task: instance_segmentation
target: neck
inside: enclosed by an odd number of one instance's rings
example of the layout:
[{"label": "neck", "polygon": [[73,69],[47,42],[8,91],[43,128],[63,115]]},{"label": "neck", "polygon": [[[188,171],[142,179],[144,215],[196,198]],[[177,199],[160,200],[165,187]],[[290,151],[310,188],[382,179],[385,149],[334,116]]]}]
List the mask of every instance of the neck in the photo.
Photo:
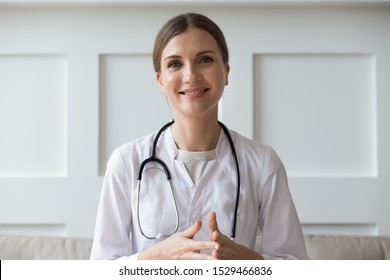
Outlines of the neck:
[{"label": "neck", "polygon": [[176,120],[171,129],[173,138],[178,148],[182,150],[191,151],[208,151],[216,148],[219,138],[221,129],[216,119],[212,121],[210,120],[201,121],[197,120],[183,120],[179,119],[181,120]]}]

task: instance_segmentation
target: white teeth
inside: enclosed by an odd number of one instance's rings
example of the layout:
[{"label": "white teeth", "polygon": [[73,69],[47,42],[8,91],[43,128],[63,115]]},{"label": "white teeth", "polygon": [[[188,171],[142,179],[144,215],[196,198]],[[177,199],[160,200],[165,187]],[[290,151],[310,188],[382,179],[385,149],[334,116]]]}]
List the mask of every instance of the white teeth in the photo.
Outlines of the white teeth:
[{"label": "white teeth", "polygon": [[180,92],[181,94],[190,95],[195,95],[200,94],[206,91],[204,90],[200,90],[202,91],[198,91],[186,92]]}]

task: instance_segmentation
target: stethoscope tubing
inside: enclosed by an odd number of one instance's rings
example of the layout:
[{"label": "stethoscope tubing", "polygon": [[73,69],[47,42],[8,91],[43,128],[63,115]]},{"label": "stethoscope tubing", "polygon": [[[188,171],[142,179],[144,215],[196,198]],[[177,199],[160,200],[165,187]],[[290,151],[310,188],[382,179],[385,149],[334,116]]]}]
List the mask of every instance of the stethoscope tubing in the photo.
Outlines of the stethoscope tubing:
[{"label": "stethoscope tubing", "polygon": [[231,149],[235,162],[237,177],[236,176],[237,184],[236,197],[234,213],[232,231],[230,237],[233,241],[235,237],[237,220],[239,202],[240,192],[240,173],[237,155],[233,141],[227,127],[222,123],[223,122],[218,121],[219,124],[224,131],[224,132],[228,139]]},{"label": "stethoscope tubing", "polygon": [[[145,238],[150,239],[159,239],[163,238],[168,237],[177,232],[179,225],[179,214],[173,188],[171,182],[171,176],[167,166],[163,161],[156,157],[156,151],[157,143],[162,133],[170,126],[174,123],[174,119],[161,128],[156,135],[153,144],[152,155],[141,163],[140,168],[138,175],[137,182],[137,218],[140,232]],[[139,212],[140,210],[140,195],[142,176],[143,171],[146,164],[151,162],[155,162],[159,164],[163,169],[169,183],[175,207],[176,215],[176,223],[174,231],[171,233],[163,235],[164,234],[159,234],[155,237],[149,236],[143,231],[141,224]],[[218,123],[223,130],[228,139],[231,149],[235,163],[236,168],[237,180],[236,178],[237,189],[235,201],[235,206],[233,214],[233,223],[230,237],[232,240],[235,238],[237,219],[239,203],[240,191],[240,173],[237,155],[234,144],[228,129],[222,122],[218,121]]]}]

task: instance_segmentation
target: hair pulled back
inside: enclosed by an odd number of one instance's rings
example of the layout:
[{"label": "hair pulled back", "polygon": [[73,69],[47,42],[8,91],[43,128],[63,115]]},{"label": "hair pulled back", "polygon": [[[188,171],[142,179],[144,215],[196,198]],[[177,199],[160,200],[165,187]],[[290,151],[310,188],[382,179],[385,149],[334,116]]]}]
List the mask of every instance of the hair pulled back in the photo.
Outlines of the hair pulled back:
[{"label": "hair pulled back", "polygon": [[201,14],[193,13],[184,13],[186,14],[181,14],[172,18],[165,23],[158,33],[156,37],[154,46],[153,51],[153,63],[155,72],[161,72],[161,59],[162,53],[164,49],[171,39],[180,34],[183,33],[190,28],[198,28],[203,30],[209,33],[216,41],[218,45],[221,52],[223,62],[226,64],[229,62],[229,56],[227,44],[223,33],[216,23],[207,17]]}]

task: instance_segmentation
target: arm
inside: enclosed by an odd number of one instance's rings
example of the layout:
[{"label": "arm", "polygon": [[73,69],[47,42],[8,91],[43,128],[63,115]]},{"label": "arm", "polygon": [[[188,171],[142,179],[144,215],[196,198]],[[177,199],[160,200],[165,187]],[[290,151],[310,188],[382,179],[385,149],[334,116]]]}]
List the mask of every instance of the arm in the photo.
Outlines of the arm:
[{"label": "arm", "polygon": [[283,165],[276,153],[270,148],[267,154],[263,178],[261,183],[262,187],[259,193],[259,199],[261,202],[259,210],[259,226],[262,234],[261,251],[268,259],[308,259],[301,226],[289,188],[288,183],[287,175]]},{"label": "arm", "polygon": [[281,161],[273,150],[270,147],[264,155],[264,167],[260,172],[261,175],[256,193],[258,194],[258,220],[249,222],[258,223],[262,234],[261,252],[255,252],[248,248],[236,243],[219,231],[215,213],[210,213],[209,220],[210,240],[217,241],[220,245],[220,249],[213,252],[213,256],[223,259],[308,259],[305,244],[301,227],[288,186],[287,175]]},{"label": "arm", "polygon": [[132,255],[129,246],[130,243],[129,232],[131,224],[131,205],[125,190],[129,183],[128,178],[120,152],[115,150],[108,161],[107,168],[103,183],[98,210],[97,214],[94,238],[91,254],[91,259],[108,259],[131,258],[136,259],[137,255]]}]

